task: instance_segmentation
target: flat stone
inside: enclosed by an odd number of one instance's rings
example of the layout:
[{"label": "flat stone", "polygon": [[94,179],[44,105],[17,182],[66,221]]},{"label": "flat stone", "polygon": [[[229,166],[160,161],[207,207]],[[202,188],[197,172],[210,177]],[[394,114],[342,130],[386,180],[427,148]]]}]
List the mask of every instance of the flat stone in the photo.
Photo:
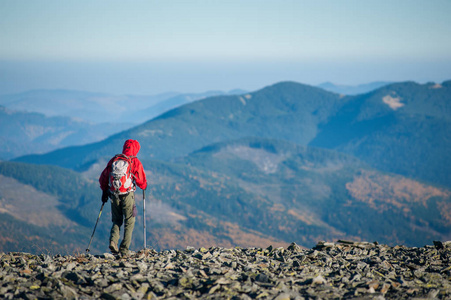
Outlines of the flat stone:
[{"label": "flat stone", "polygon": [[313,278],[312,283],[314,285],[318,285],[325,284],[327,283],[325,279],[320,275],[316,276],[318,277]]}]

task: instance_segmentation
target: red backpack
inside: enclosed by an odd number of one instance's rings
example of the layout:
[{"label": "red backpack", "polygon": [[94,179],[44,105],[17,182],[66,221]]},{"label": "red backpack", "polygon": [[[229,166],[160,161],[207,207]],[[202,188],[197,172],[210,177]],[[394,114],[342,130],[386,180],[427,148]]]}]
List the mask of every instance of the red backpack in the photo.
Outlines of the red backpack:
[{"label": "red backpack", "polygon": [[111,194],[121,195],[129,193],[131,190],[135,190],[134,180],[134,176],[131,172],[132,168],[132,159],[136,156],[127,156],[123,154],[117,154],[113,159],[109,176],[109,186]]}]

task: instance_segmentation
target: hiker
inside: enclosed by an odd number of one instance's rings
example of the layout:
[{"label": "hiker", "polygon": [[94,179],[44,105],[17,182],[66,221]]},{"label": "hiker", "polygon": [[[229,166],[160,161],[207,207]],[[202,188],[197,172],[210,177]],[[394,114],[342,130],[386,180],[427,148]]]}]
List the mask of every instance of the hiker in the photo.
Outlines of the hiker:
[{"label": "hiker", "polygon": [[[147,184],[146,176],[141,162],[136,156],[140,149],[140,145],[138,141],[129,139],[124,142],[122,153],[115,156],[110,160],[100,176],[99,181],[102,192],[102,202],[105,203],[111,198],[112,227],[110,233],[109,248],[113,254],[127,256],[132,237],[137,211],[134,196],[136,185],[145,191]],[[118,243],[120,235],[120,227],[124,222],[124,236],[118,250]]]}]

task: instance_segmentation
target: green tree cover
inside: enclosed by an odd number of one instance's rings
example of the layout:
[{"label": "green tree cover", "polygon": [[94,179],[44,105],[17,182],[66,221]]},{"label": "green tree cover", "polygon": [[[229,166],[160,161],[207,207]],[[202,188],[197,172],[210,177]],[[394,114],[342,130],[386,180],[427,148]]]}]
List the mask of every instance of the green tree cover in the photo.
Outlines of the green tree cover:
[{"label": "green tree cover", "polygon": [[[185,158],[172,165],[164,163],[149,165],[156,177],[173,178],[153,186],[151,194],[158,199],[163,199],[183,211],[201,211],[220,220],[230,220],[237,223],[242,227],[267,233],[288,242],[292,239],[303,244],[312,245],[320,238],[333,239],[345,235],[392,244],[420,245],[449,234],[446,220],[437,213],[437,201],[443,198],[432,198],[426,207],[419,203],[412,202],[406,205],[415,213],[407,214],[394,204],[387,203],[389,209],[382,212],[376,210],[368,204],[354,200],[345,186],[362,171],[371,169],[352,157],[325,150],[300,147],[282,142],[263,140],[247,139],[231,143],[225,143],[208,147]],[[231,154],[230,147],[246,146],[250,149],[263,150],[270,155],[285,155],[284,159],[280,161],[276,172],[267,174],[250,161]],[[305,221],[295,217],[290,210],[304,214]],[[190,221],[185,224],[200,229],[204,225]],[[386,198],[392,197],[387,193]]]},{"label": "green tree cover", "polygon": [[[440,185],[450,187],[451,177],[451,159],[447,152],[451,145],[451,94],[448,82],[439,87],[431,84],[421,85],[411,82],[402,84],[390,85],[370,93],[353,98],[344,105],[337,114],[326,123],[320,126],[320,133],[308,145],[324,148],[334,149],[354,156],[366,162],[376,169],[394,173]],[[380,102],[387,95],[398,99],[403,106],[395,110]]]},{"label": "green tree cover", "polygon": [[[44,228],[18,220],[6,213],[0,213],[0,251],[8,252],[9,251],[16,251],[32,253],[42,253],[54,255],[59,254],[74,254],[84,251],[80,242],[85,241],[87,232],[78,228],[76,230],[62,231],[58,226],[52,226]],[[92,248],[97,250],[97,246]]]},{"label": "green tree cover", "polygon": [[[21,249],[32,252],[47,251],[57,253],[73,254],[74,251],[84,251],[88,243],[96,219],[98,215],[101,202],[100,199],[101,193],[97,183],[88,180],[78,173],[71,170],[53,166],[39,165],[11,162],[0,162],[0,174],[11,177],[40,191],[57,197],[60,204],[58,208],[64,215],[77,224],[73,227],[68,226],[60,227],[56,226],[40,227],[18,220],[6,214],[2,218],[2,222],[9,225],[1,227],[0,234],[9,240],[5,243],[0,243],[3,250],[14,251]],[[109,225],[106,221],[97,228],[97,237],[107,236]],[[108,248],[104,243],[98,243],[92,246],[92,250],[97,251]],[[109,212],[105,208],[104,219],[110,219]]]},{"label": "green tree cover", "polygon": [[61,204],[60,208],[66,213],[66,215],[75,221],[87,226],[89,223],[86,219],[92,219],[95,213],[89,209],[84,209],[86,206],[91,207],[95,199],[99,199],[100,195],[97,183],[90,182],[84,178],[77,172],[54,166],[40,165],[32,165],[23,163],[7,162],[0,162],[0,174],[13,178],[23,183],[34,187],[38,190],[58,197]]}]

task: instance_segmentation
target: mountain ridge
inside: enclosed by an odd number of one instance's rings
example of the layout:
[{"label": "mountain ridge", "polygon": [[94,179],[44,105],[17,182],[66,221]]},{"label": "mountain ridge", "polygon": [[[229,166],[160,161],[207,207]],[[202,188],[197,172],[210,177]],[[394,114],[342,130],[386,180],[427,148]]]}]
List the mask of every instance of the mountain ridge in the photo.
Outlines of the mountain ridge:
[{"label": "mountain ridge", "polygon": [[[0,96],[0,117],[3,129],[1,133],[2,139],[1,144],[0,159],[9,159],[30,154],[41,154],[65,147],[83,145],[103,140],[114,134],[133,127],[140,123],[153,118],[166,111],[178,106],[213,95],[226,94],[220,91],[208,91],[204,93],[179,94],[173,93],[168,93],[151,96],[116,96],[103,93],[96,93],[68,90],[33,90],[24,93]],[[228,94],[239,93],[239,90],[229,91]]]},{"label": "mountain ridge", "polygon": [[[83,151],[83,147],[77,149],[82,151],[73,151],[67,148],[71,153],[78,153],[80,157],[70,159],[71,164],[60,164],[65,167],[74,168],[111,153],[112,149],[105,149],[103,145],[114,144],[116,149],[120,149],[124,139],[132,138],[142,141],[141,156],[145,159],[161,159],[166,160],[185,155],[206,145],[224,140],[247,136],[278,137],[283,133],[283,138],[303,144],[312,139],[315,134],[317,124],[327,116],[329,110],[336,110],[341,98],[337,95],[311,86],[288,82],[274,85],[261,90],[241,96],[218,96],[196,101],[174,109],[131,129],[112,136],[106,140],[97,143],[98,149],[97,153]],[[296,97],[297,92],[306,93],[314,93],[317,100],[308,104],[309,110],[306,109],[306,103],[301,103]],[[45,156],[34,156],[18,158],[17,161],[59,164],[57,160],[48,161]],[[281,91],[280,101],[273,103],[271,96]],[[66,150],[59,150],[46,157],[58,156]],[[85,146],[92,149],[94,144]],[[76,161],[84,161],[76,166]],[[263,104],[267,105],[263,108],[259,108]],[[175,142],[178,146],[174,147]]]},{"label": "mountain ridge", "polygon": [[347,95],[355,95],[367,93],[386,85],[394,83],[387,81],[377,81],[369,83],[356,85],[345,85],[335,84],[331,82],[325,82],[317,86],[321,88],[333,92],[340,94]]}]

